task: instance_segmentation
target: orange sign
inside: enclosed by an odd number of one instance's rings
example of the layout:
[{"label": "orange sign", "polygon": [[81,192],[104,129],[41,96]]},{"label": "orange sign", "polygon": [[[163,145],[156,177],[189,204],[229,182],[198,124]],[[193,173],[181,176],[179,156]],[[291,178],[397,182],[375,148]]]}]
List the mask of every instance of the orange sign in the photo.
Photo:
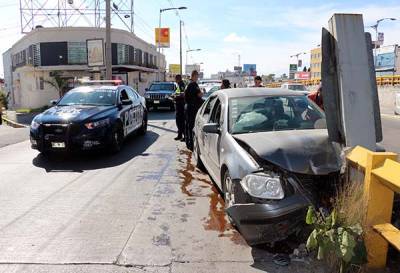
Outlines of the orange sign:
[{"label": "orange sign", "polygon": [[164,48],[169,48],[170,46],[170,29],[168,28],[155,28],[155,40],[156,46],[158,46]]}]

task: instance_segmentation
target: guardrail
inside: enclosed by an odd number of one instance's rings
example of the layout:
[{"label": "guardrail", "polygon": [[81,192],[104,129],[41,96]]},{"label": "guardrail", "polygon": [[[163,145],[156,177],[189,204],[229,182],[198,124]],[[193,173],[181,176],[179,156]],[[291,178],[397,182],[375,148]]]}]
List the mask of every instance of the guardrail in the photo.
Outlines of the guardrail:
[{"label": "guardrail", "polygon": [[366,219],[365,242],[368,254],[368,267],[373,268],[384,268],[386,264],[388,245],[389,243],[400,252],[400,231],[390,223],[392,214],[393,207],[394,193],[400,193],[400,164],[397,160],[397,154],[388,152],[373,152],[359,146],[356,146],[347,156],[349,170],[355,168],[364,174],[364,195],[366,199]]},{"label": "guardrail", "polygon": [[[400,85],[400,75],[392,75],[390,76],[386,76],[376,77],[376,81],[378,86],[391,86]],[[318,86],[321,81],[320,77],[315,79],[305,80],[290,80],[290,82],[295,83],[299,83],[303,84],[307,86]],[[280,83],[270,83],[265,86],[272,88],[277,88],[279,87],[283,84],[279,82]]]}]

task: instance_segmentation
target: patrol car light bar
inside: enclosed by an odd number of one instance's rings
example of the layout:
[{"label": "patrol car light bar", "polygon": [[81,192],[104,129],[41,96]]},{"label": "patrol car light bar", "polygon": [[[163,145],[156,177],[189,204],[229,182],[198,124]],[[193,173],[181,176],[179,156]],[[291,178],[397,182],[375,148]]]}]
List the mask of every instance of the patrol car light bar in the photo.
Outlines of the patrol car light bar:
[{"label": "patrol car light bar", "polygon": [[79,79],[78,82],[83,85],[93,85],[97,84],[106,85],[113,85],[115,86],[120,85],[122,84],[122,80],[95,80],[83,79]]}]

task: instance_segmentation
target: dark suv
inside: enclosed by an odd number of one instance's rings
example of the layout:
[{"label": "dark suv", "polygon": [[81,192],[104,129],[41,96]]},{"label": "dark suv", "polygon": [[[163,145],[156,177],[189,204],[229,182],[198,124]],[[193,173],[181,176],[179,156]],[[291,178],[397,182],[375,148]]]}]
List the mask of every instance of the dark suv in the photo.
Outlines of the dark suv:
[{"label": "dark suv", "polygon": [[146,100],[146,104],[148,108],[153,107],[154,111],[155,110],[159,107],[168,107],[172,110],[176,109],[175,108],[174,103],[172,97],[175,92],[176,88],[176,86],[174,82],[155,82],[150,85],[150,87],[146,89],[146,92],[144,96]]}]

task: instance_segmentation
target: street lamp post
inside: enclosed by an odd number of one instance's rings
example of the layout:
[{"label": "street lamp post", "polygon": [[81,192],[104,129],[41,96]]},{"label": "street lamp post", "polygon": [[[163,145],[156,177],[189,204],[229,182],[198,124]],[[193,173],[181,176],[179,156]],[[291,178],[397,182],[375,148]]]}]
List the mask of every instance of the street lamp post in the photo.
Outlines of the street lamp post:
[{"label": "street lamp post", "polygon": [[[160,54],[161,55],[160,39],[161,35],[161,21],[162,13],[166,11],[173,10],[183,10],[188,8],[183,6],[182,7],[174,8],[168,8],[160,9],[159,14],[159,28],[158,39],[157,50]],[[160,72],[161,58],[158,58],[159,61],[158,72],[159,70],[158,75],[160,75]],[[182,44],[180,41],[180,53],[182,49]],[[182,21],[180,19],[180,30],[182,26]],[[179,31],[181,32],[181,30]],[[181,33],[180,34],[181,37]]]},{"label": "street lamp post", "polygon": [[398,20],[395,18],[382,18],[378,20],[377,19],[376,24],[375,24],[369,27],[375,30],[376,37],[374,45],[374,65],[376,68],[377,56],[376,52],[377,50],[378,37],[379,35],[378,28],[380,23],[385,20],[389,20],[393,21]]},{"label": "street lamp post", "polygon": [[191,52],[197,52],[202,50],[199,48],[197,49],[190,49],[186,50],[186,54],[185,67],[188,63],[188,53]]},{"label": "street lamp post", "polygon": [[[301,52],[290,56],[290,58],[296,57],[297,65],[298,66],[299,57],[300,55],[304,55],[308,53],[305,52]],[[298,68],[297,69],[298,71]]]}]

